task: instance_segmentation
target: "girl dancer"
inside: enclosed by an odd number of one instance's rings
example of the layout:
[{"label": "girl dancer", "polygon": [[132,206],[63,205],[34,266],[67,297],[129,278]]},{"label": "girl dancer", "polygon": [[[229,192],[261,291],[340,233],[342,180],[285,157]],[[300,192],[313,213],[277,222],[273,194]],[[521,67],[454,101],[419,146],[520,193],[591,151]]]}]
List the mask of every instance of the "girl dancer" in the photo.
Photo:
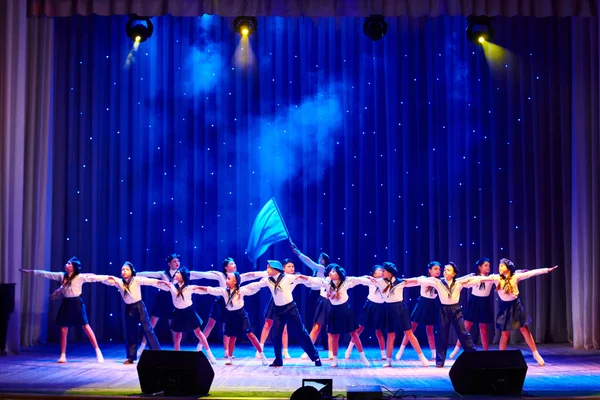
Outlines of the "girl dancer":
[{"label": "girl dancer", "polygon": [[245,333],[260,355],[263,365],[268,365],[268,362],[263,352],[262,347],[253,332],[247,313],[244,308],[244,297],[257,293],[260,289],[259,283],[254,283],[240,287],[241,277],[238,272],[228,273],[226,283],[227,289],[213,287],[197,286],[195,290],[217,296],[221,296],[226,302],[224,319],[225,323],[224,333],[229,339],[228,350],[229,348],[229,356],[225,364],[232,365],[233,354],[237,337]]},{"label": "girl dancer", "polygon": [[557,266],[550,268],[541,268],[524,272],[517,272],[513,262],[505,258],[500,260],[499,269],[499,273],[482,279],[494,282],[496,285],[499,299],[499,308],[496,320],[496,328],[502,331],[499,347],[500,350],[506,350],[511,330],[519,328],[532,352],[533,356],[540,366],[546,365],[538,351],[533,337],[527,326],[531,321],[519,297],[518,283],[521,281],[537,275],[546,274],[559,267]]},{"label": "girl dancer", "polygon": [[136,271],[132,263],[126,261],[121,268],[121,280],[111,275],[103,283],[117,287],[126,305],[125,310],[126,350],[126,359],[124,364],[133,364],[137,357],[136,353],[138,333],[138,324],[141,324],[144,333],[144,337],[149,341],[152,350],[161,350],[160,345],[151,325],[145,305],[142,300],[141,287],[143,285],[158,287],[162,284],[168,287],[167,283],[164,281],[136,276]]},{"label": "girl dancer", "polygon": [[397,334],[405,333],[411,343],[424,367],[428,367],[428,362],[426,358],[423,354],[417,339],[411,329],[411,325],[409,316],[403,301],[403,291],[404,287],[410,287],[419,285],[417,278],[409,279],[398,279],[399,272],[394,264],[386,261],[383,265],[383,278],[376,281],[383,294],[385,305],[385,329],[387,332],[387,360],[383,367],[391,367],[391,362],[395,339]]},{"label": "girl dancer", "polygon": [[[233,258],[227,256],[222,263],[222,271],[191,271],[191,279],[208,279],[217,280],[220,288],[226,289],[227,274],[232,273],[237,271],[237,267]],[[210,334],[217,321],[224,323],[225,311],[225,300],[220,296],[215,299],[209,314],[209,319],[204,329],[203,333],[205,337],[209,337]],[[241,283],[251,280],[266,277],[265,271],[257,271],[255,272],[248,272],[241,275]],[[228,349],[229,343],[229,338],[224,333],[223,338],[225,358],[229,358],[229,353]],[[201,350],[201,344],[199,344],[197,350]]]},{"label": "girl dancer", "polygon": [[[313,326],[310,333],[311,340],[315,343],[320,333],[322,328],[326,323],[328,319],[328,314],[331,308],[331,304],[327,296],[327,289],[321,287],[320,290],[315,288],[312,290],[318,290],[320,295],[315,305],[315,310],[313,318]],[[324,278],[328,276],[330,271],[328,267],[330,263],[330,257],[325,253],[320,253],[317,263],[301,252],[293,242],[290,242],[293,251],[299,257],[301,261],[313,271],[313,277],[320,278]],[[333,359],[333,354],[331,348],[332,345],[328,334],[328,352],[329,359]],[[309,357],[304,353],[300,358],[305,359]]]},{"label": "girl dancer", "polygon": [[[439,321],[439,305],[438,294],[433,286],[425,285],[420,285],[420,296],[410,316],[412,327],[412,332],[414,332],[419,324],[425,324],[429,347],[431,351],[431,358],[435,360],[436,354],[434,332],[434,327]],[[428,276],[434,278],[439,278],[441,271],[441,264],[437,261],[432,261],[427,266]],[[395,356],[396,360],[400,360],[408,342],[408,337],[404,335],[400,348]]]},{"label": "girl dancer", "polygon": [[[171,323],[170,319],[173,311],[173,303],[170,294],[164,291],[159,291],[155,299],[155,302],[151,312],[150,324],[153,329],[161,318],[167,318],[170,327]],[[140,277],[153,278],[168,282],[172,282],[175,274],[180,266],[180,254],[173,253],[167,256],[166,261],[167,265],[164,271],[155,271],[157,272],[144,271],[136,274]],[[137,355],[138,359],[146,346],[146,337],[144,336],[140,345]],[[175,342],[175,332],[171,331],[173,340]]]},{"label": "girl dancer", "polygon": [[444,366],[448,344],[448,340],[450,325],[452,325],[465,351],[475,351],[472,339],[470,335],[465,328],[460,303],[459,305],[460,294],[463,288],[480,284],[482,277],[470,277],[460,280],[455,279],[458,274],[458,269],[454,263],[450,262],[444,268],[444,279],[430,278],[423,277],[418,279],[419,283],[432,286],[438,291],[438,297],[441,303],[440,310],[440,328],[438,337],[436,341],[436,367],[440,368]]},{"label": "girl dancer", "polygon": [[338,361],[339,338],[341,334],[349,333],[359,352],[361,362],[367,367],[371,366],[366,358],[364,352],[358,333],[358,324],[355,322],[353,313],[348,302],[348,290],[357,285],[374,285],[369,279],[362,277],[347,277],[345,270],[338,264],[333,263],[328,266],[332,268],[327,279],[317,278],[308,278],[308,281],[315,286],[319,285],[327,289],[328,297],[331,303],[331,308],[327,323],[327,333],[331,339],[333,356],[331,367],[338,367]]},{"label": "girl dancer", "polygon": [[180,344],[183,332],[193,331],[199,339],[205,350],[207,357],[212,364],[216,364],[216,360],[212,354],[207,341],[200,328],[202,321],[194,309],[192,299],[192,295],[197,286],[193,285],[189,285],[190,277],[190,271],[185,267],[180,267],[175,274],[173,280],[174,284],[167,282],[168,289],[164,289],[161,284],[160,290],[167,290],[171,293],[174,309],[171,318],[171,330],[175,332],[174,351],[180,351]]},{"label": "girl dancer", "polygon": [[[374,285],[369,285],[369,293],[358,321],[358,328],[356,332],[359,336],[363,332],[365,328],[375,329],[376,336],[378,341],[381,353],[381,359],[386,361],[385,340],[382,332],[382,328],[384,323],[384,299],[380,288]],[[371,276],[377,279],[382,277],[383,271],[382,267],[379,265],[375,265],[371,271]],[[345,354],[346,359],[350,358],[354,344],[352,337]]]},{"label": "girl dancer", "polygon": [[40,270],[26,270],[20,269],[21,272],[28,273],[32,273],[37,276],[42,276],[49,279],[60,281],[62,286],[53,293],[62,295],[61,304],[56,319],[57,324],[61,327],[61,354],[57,362],[60,363],[67,363],[66,352],[68,330],[70,326],[82,326],[95,350],[98,363],[103,363],[104,359],[99,347],[94,333],[88,322],[85,305],[81,299],[82,287],[84,283],[91,282],[100,282],[105,280],[109,277],[105,275],[97,275],[89,273],[80,273],[81,267],[81,263],[76,257],[72,257],[65,265],[65,272],[51,272]]},{"label": "girl dancer", "polygon": [[[464,315],[465,327],[468,332],[475,323],[479,324],[480,333],[483,350],[487,351],[489,348],[488,324],[493,323],[494,319],[493,299],[491,294],[494,283],[489,281],[487,282],[482,282],[477,286],[473,287],[468,300],[466,311]],[[480,258],[475,265],[475,276],[488,276],[490,272],[490,260],[487,258]],[[458,339],[454,349],[449,355],[449,359],[453,359],[458,353],[460,349],[460,342]]]},{"label": "girl dancer", "polygon": [[[261,349],[263,349],[273,324],[274,309],[274,305],[273,298],[271,297],[265,310],[264,316],[265,320],[261,335],[260,342]],[[291,359],[288,349],[288,340],[287,323],[284,328],[282,339],[283,347],[283,355],[284,359]],[[295,272],[295,266],[292,260],[288,258],[286,258],[283,265],[284,273],[293,275]],[[262,353],[257,350],[256,354],[256,358],[261,358]],[[292,289],[292,291],[295,287],[295,284]]]}]

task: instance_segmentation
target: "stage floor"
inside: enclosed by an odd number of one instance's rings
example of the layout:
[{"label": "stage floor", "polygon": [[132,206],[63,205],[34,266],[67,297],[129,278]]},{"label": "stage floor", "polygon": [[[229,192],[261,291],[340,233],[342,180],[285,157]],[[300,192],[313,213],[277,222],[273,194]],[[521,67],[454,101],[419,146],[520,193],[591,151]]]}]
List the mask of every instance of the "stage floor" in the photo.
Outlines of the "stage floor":
[{"label": "stage floor", "polygon": [[[323,368],[315,367],[313,363],[300,359],[301,349],[293,347],[290,352],[295,358],[285,361],[285,366],[281,368],[264,367],[254,356],[255,350],[246,345],[236,348],[234,366],[225,366],[222,357],[214,367],[215,377],[210,394],[211,399],[242,398],[289,398],[290,394],[300,386],[303,378],[333,378],[334,394],[346,395],[347,386],[380,385],[398,394],[442,398],[460,398],[454,391],[448,373],[454,361],[449,361],[444,368],[435,368],[433,361],[430,368],[423,368],[411,348],[406,351],[401,361],[394,361],[394,368],[382,368],[378,349],[367,348],[367,356],[373,365],[369,368],[362,367],[355,350],[350,360],[341,360],[338,368],[330,368],[326,350],[320,352],[324,362]],[[50,395],[71,395],[75,397],[127,396],[131,398],[141,393],[135,365],[123,365],[124,355],[124,345],[101,345],[105,359],[105,364],[98,364],[90,344],[68,344],[68,364],[56,364],[59,353],[58,345],[50,344],[45,346],[27,348],[19,355],[0,357],[0,398],[46,398]],[[595,397],[600,395],[600,351],[573,350],[569,344],[559,345],[542,345],[539,350],[547,365],[541,368],[524,347],[518,347],[523,351],[528,367],[523,396],[572,398],[578,396]],[[213,353],[218,357],[223,355],[222,348],[215,343]],[[269,358],[273,356],[272,348],[267,348],[266,353]],[[183,347],[191,351],[192,347]]]}]

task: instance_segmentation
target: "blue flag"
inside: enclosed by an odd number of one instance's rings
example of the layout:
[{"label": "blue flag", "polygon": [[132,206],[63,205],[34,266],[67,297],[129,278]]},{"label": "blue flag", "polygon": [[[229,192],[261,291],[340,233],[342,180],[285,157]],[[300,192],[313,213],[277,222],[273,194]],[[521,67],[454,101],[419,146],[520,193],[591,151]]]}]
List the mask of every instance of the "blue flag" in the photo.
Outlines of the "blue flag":
[{"label": "blue flag", "polygon": [[250,260],[254,262],[266,251],[271,244],[288,239],[289,237],[285,224],[273,197],[266,203],[257,216],[254,222],[250,235],[247,248],[247,253]]}]

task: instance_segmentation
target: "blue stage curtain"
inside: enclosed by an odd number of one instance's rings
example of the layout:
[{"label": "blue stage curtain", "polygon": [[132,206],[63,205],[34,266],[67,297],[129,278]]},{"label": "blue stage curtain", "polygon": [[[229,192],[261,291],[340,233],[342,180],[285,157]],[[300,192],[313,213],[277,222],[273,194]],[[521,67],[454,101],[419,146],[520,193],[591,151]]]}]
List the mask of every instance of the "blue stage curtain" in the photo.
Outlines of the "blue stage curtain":
[{"label": "blue stage curtain", "polygon": [[[502,64],[488,65],[481,47],[466,40],[464,17],[388,18],[388,36],[374,43],[364,35],[361,18],[258,18],[258,32],[250,37],[255,64],[243,68],[234,56],[239,40],[228,17],[154,17],[154,35],[133,54],[133,63],[125,65],[133,43],[125,35],[126,16],[55,18],[53,201],[53,268],[58,271],[70,256],[79,256],[86,271],[119,275],[122,262],[129,260],[140,270],[162,270],[169,252],[182,253],[182,265],[194,270],[219,269],[224,257],[235,257],[240,271],[253,269],[244,252],[254,217],[269,198],[275,196],[296,245],[314,259],[324,250],[351,275],[365,275],[374,264],[392,260],[407,277],[425,274],[428,261],[456,262],[462,274],[471,272],[478,257],[491,257],[494,272],[501,257],[511,258],[518,268],[564,266],[549,276],[536,277],[520,284],[522,298],[533,319],[533,336],[540,341],[567,341],[571,320],[565,276],[570,273],[566,251],[571,205],[571,20],[565,19],[495,18],[496,44],[508,50]],[[84,291],[91,322],[102,340],[121,339],[120,298],[114,289],[91,283]],[[248,300],[247,308],[257,331],[262,325],[262,310],[269,296],[266,291]],[[286,241],[273,246],[257,263],[261,270],[269,258],[295,258]],[[305,316],[311,313],[306,289],[294,292]],[[197,302],[200,315],[206,319],[212,299],[202,295]],[[359,287],[351,293],[357,314],[367,290]],[[412,306],[419,289],[405,290],[406,303]],[[146,304],[152,308],[154,289],[146,291]],[[310,273],[297,259],[296,271]]]}]

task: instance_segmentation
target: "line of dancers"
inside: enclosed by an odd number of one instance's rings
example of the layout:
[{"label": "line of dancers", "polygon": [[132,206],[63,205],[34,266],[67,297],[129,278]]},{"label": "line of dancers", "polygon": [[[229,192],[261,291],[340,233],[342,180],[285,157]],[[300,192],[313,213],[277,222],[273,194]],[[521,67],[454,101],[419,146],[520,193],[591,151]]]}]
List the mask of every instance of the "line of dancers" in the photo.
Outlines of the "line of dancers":
[{"label": "line of dancers", "polygon": [[[490,274],[490,259],[478,259],[473,273],[460,277],[457,266],[451,262],[444,265],[434,260],[427,265],[427,276],[404,278],[392,262],[374,266],[368,275],[357,277],[347,276],[345,269],[338,264],[330,263],[327,254],[321,253],[317,264],[291,243],[292,251],[313,271],[312,276],[296,274],[293,260],[287,258],[284,264],[276,260],[269,260],[265,270],[239,274],[234,259],[225,258],[221,271],[190,271],[180,264],[180,255],[171,253],[166,259],[166,269],[156,272],[137,272],[129,261],[121,266],[121,277],[81,273],[81,263],[75,256],[66,262],[64,272],[51,272],[40,270],[24,270],[20,271],[59,281],[60,286],[51,297],[62,298],[56,320],[61,329],[61,352],[58,362],[65,364],[68,328],[72,326],[82,326],[94,348],[98,363],[105,362],[88,319],[81,295],[83,283],[97,282],[116,287],[125,303],[126,364],[133,364],[147,346],[156,351],[160,346],[153,329],[161,318],[168,319],[175,350],[179,350],[183,332],[193,331],[199,341],[197,351],[203,350],[211,364],[216,362],[206,338],[217,323],[223,323],[226,365],[232,365],[237,337],[246,335],[256,349],[256,357],[265,365],[280,367],[288,356],[287,345],[287,328],[298,336],[304,353],[301,358],[308,358],[317,366],[323,365],[314,343],[323,327],[328,335],[330,367],[338,367],[339,340],[341,335],[349,333],[351,340],[345,353],[345,359],[350,358],[354,347],[358,350],[360,362],[367,367],[371,365],[364,352],[360,337],[365,328],[374,329],[378,340],[384,367],[391,367],[396,336],[402,335],[403,339],[394,359],[400,360],[409,340],[424,368],[430,366],[413,332],[419,324],[425,325],[431,356],[437,367],[443,367],[446,359],[450,326],[459,338],[449,358],[455,357],[461,347],[466,351],[476,351],[469,331],[473,324],[479,324],[483,349],[489,349],[488,324],[494,322],[492,292],[495,285],[499,300],[499,309],[495,318],[496,326],[501,331],[500,350],[506,350],[511,330],[520,329],[538,364],[544,366],[544,361],[538,352],[532,335],[527,326],[531,321],[519,298],[518,282],[551,271],[558,267],[530,270],[516,270],[513,262],[507,259],[500,260],[497,274]],[[244,306],[244,298],[267,288],[272,294],[265,313],[265,321],[260,340],[255,336]],[[319,293],[311,333],[306,330],[293,296],[293,290],[299,283]],[[204,331],[200,330],[203,322],[193,308],[192,294],[215,296]],[[358,285],[368,286],[369,294],[358,319],[350,307],[349,290]],[[404,287],[420,286],[420,295],[410,315],[403,301]],[[142,298],[141,286],[152,286],[160,290],[149,316]],[[275,359],[269,363],[262,349],[271,330]],[[459,301],[462,288],[473,288],[464,317]],[[198,279],[217,280],[218,287],[193,285],[189,281]],[[143,340],[137,352],[138,326],[142,326]],[[433,327],[439,324],[439,329],[435,338]]]}]

